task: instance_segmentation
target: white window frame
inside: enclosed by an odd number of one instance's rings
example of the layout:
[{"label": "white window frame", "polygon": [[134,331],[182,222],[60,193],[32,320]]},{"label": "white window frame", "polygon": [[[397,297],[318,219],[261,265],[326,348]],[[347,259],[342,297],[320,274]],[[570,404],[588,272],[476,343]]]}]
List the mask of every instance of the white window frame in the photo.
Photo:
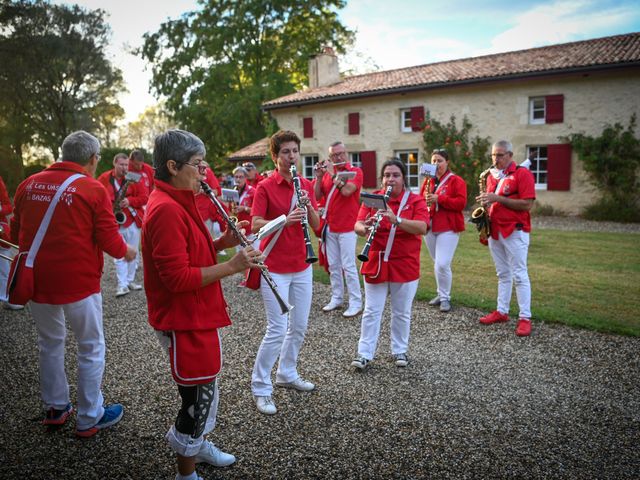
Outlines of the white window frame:
[{"label": "white window frame", "polygon": [[362,168],[362,164],[361,159],[360,152],[350,152],[349,155],[349,163],[354,167]]},{"label": "white window frame", "polygon": [[[548,152],[547,145],[531,145],[526,147],[526,158],[528,159],[532,150],[536,150],[536,156],[533,160],[529,168],[534,177],[535,185],[536,190],[548,190]],[[542,170],[539,163],[541,160],[545,161],[547,166],[546,169]],[[540,174],[545,174],[546,182],[540,182]],[[544,149],[544,155],[541,155],[541,149]]]},{"label": "white window frame", "polygon": [[307,179],[312,180],[315,177],[313,168],[315,164],[319,161],[319,154],[303,154],[301,158],[301,162],[302,176]]},{"label": "white window frame", "polygon": [[400,109],[400,131],[404,133],[409,133],[413,132],[411,122],[411,108],[405,109]]},{"label": "white window frame", "polygon": [[[407,149],[405,150],[398,150],[394,151],[394,157],[399,158],[404,163],[407,168],[407,178],[410,189],[414,192],[418,191],[420,187],[420,181],[419,170],[420,166],[419,161],[419,149]],[[410,162],[408,156],[413,155],[414,161]]]},{"label": "white window frame", "polygon": [[[535,125],[538,124],[546,124],[546,102],[545,97],[531,97],[529,100],[529,124]],[[543,114],[542,118],[534,118],[534,113],[541,111],[542,109]],[[542,101],[542,108],[534,106],[537,101]]]}]

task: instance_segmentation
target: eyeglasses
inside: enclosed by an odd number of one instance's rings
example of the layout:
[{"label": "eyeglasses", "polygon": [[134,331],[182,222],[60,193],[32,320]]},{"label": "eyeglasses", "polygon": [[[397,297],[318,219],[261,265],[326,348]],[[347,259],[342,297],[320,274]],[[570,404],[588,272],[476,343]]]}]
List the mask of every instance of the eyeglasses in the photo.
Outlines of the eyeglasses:
[{"label": "eyeglasses", "polygon": [[492,152],[491,157],[497,158],[501,158],[507,155],[510,155],[511,153],[512,152],[508,152],[504,153],[493,153]]},{"label": "eyeglasses", "polygon": [[337,158],[343,155],[346,155],[347,152],[345,150],[344,152],[340,152],[332,153],[330,156],[330,158]]},{"label": "eyeglasses", "polygon": [[186,162],[179,162],[175,162],[178,163],[196,168],[201,176],[206,174],[207,165],[202,163],[194,164]]}]

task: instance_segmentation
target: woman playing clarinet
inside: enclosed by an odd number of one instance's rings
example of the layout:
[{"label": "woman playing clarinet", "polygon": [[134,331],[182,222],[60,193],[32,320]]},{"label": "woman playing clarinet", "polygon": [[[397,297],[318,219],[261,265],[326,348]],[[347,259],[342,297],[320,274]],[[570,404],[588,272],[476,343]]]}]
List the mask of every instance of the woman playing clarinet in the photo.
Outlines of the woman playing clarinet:
[{"label": "woman playing clarinet", "polygon": [[[316,229],[319,225],[316,203],[311,182],[304,178],[294,179],[292,168],[300,159],[300,138],[292,131],[279,131],[270,138],[270,149],[276,168],[272,174],[258,184],[252,206],[252,229],[254,233],[271,220],[286,214],[286,222],[282,229],[260,241],[267,258],[265,262],[282,295],[294,308],[288,313],[283,313],[272,292],[263,280],[260,286],[266,312],[267,322],[265,335],[259,348],[252,373],[251,387],[258,411],[267,415],[275,414],[277,409],[272,398],[273,387],[271,377],[272,368],[279,359],[276,377],[276,386],[308,392],[315,388],[314,384],[303,379],[298,373],[297,360],[305,336],[311,304],[312,288],[312,269],[309,260],[306,228]],[[299,182],[298,188],[293,184]]]},{"label": "woman playing clarinet", "polygon": [[411,192],[408,187],[406,166],[398,159],[394,158],[383,163],[381,171],[382,189],[376,193],[384,193],[388,187],[392,187],[386,210],[377,212],[363,204],[360,209],[355,227],[356,235],[367,237],[374,223],[380,218],[375,236],[372,240],[367,262],[363,262],[361,272],[364,278],[365,304],[358,347],[358,356],[350,365],[364,371],[375,356],[383,310],[388,294],[391,302],[391,353],[397,367],[406,367],[408,363],[408,350],[412,304],[416,293],[420,275],[420,260],[421,238],[426,232],[429,219],[429,214],[424,198]]},{"label": "woman playing clarinet", "polygon": [[449,157],[447,151],[443,149],[437,149],[432,152],[431,163],[437,166],[435,179],[426,178],[421,188],[420,194],[425,198],[430,210],[431,225],[425,239],[429,253],[434,263],[434,275],[436,280],[437,294],[428,305],[439,307],[441,312],[447,312],[451,310],[450,299],[452,280],[451,264],[459,239],[460,233],[465,229],[463,216],[462,212],[466,206],[467,190],[465,181],[460,177],[452,173],[449,167]]}]

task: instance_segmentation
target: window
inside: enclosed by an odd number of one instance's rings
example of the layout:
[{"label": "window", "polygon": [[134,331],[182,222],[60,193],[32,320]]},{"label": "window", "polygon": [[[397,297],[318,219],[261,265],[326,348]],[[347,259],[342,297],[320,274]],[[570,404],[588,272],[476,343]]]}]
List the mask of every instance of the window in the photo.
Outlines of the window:
[{"label": "window", "polygon": [[302,176],[312,181],[314,177],[314,165],[317,163],[319,158],[318,155],[312,155],[304,155],[302,158]]},{"label": "window", "polygon": [[352,166],[360,168],[362,167],[361,157],[360,156],[360,152],[352,152],[350,153],[349,154],[349,161]]},{"label": "window", "polygon": [[545,101],[544,97],[535,97],[530,99],[529,104],[529,124],[545,124]]},{"label": "window", "polygon": [[564,114],[564,95],[548,95],[544,97],[533,97],[529,99],[529,124],[543,124],[562,123]]},{"label": "window", "polygon": [[412,132],[411,117],[411,110],[409,109],[404,109],[400,110],[400,128],[401,132]]},{"label": "window", "polygon": [[401,150],[394,152],[394,156],[400,159],[407,167],[407,177],[409,186],[412,190],[416,190],[420,187],[418,155],[418,150]]},{"label": "window", "polygon": [[547,146],[529,146],[527,149],[527,157],[531,162],[529,169],[533,174],[535,182],[535,186],[537,190],[547,190],[547,165],[548,161]]}]

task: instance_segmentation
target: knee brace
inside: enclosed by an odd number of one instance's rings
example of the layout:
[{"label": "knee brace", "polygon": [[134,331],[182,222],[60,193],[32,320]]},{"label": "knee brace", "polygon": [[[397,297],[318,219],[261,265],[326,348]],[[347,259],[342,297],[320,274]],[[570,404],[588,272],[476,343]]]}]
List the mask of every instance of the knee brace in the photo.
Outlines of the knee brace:
[{"label": "knee brace", "polygon": [[192,386],[177,386],[182,400],[182,405],[175,422],[175,427],[178,432],[189,435],[193,438],[199,438],[203,433],[205,428],[208,415],[214,398],[215,390],[215,379],[212,383]]}]

